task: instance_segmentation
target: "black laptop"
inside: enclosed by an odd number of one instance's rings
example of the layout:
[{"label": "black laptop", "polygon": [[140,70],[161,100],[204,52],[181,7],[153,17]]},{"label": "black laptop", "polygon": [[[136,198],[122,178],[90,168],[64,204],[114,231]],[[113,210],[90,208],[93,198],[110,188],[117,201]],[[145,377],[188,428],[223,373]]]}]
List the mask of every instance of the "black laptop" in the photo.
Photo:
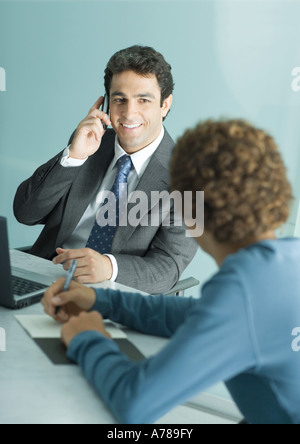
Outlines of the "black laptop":
[{"label": "black laptop", "polygon": [[7,221],[4,217],[0,217],[0,306],[2,306],[13,309],[19,309],[33,304],[40,301],[46,289],[51,285],[52,281],[45,276],[19,268],[11,267],[10,260],[8,240]]}]

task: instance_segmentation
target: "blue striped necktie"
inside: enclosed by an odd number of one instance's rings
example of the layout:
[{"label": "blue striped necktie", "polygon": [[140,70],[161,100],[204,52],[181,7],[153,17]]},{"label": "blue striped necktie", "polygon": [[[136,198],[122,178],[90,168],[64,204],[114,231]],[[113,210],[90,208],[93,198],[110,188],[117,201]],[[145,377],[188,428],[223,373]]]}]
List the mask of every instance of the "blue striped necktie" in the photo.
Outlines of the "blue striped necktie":
[{"label": "blue striped necktie", "polygon": [[[124,191],[127,186],[127,182],[128,176],[132,167],[132,160],[128,155],[124,155],[118,160],[117,165],[118,169],[116,178],[111,191],[115,195],[116,201],[115,211],[114,209],[110,210],[115,213],[114,223],[110,226],[109,222],[106,226],[100,226],[96,219],[88,240],[86,246],[102,254],[108,254],[111,252],[111,248],[116,231],[119,225],[121,215],[119,211],[119,203],[122,196],[122,191]],[[107,204],[108,199],[106,199],[100,208]]]}]

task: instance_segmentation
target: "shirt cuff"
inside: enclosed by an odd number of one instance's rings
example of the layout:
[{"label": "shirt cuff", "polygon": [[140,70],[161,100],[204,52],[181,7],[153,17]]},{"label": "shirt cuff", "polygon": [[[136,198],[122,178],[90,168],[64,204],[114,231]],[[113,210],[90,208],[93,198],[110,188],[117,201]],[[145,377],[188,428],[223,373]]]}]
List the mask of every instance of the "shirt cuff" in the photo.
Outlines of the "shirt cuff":
[{"label": "shirt cuff", "polygon": [[63,155],[63,156],[60,161],[61,166],[66,167],[77,167],[81,166],[85,163],[88,158],[88,157],[85,159],[78,159],[70,158],[69,155],[69,147],[68,147],[64,150]]},{"label": "shirt cuff", "polygon": [[118,266],[116,258],[112,255],[110,254],[106,254],[103,256],[106,256],[111,260],[113,272],[112,276],[110,280],[111,282],[115,282],[117,278],[118,274]]},{"label": "shirt cuff", "polygon": [[103,319],[107,319],[111,316],[112,310],[112,302],[107,290],[100,288],[94,288],[94,289],[96,293],[96,300],[94,305],[90,310],[90,312],[97,311],[103,316]]}]

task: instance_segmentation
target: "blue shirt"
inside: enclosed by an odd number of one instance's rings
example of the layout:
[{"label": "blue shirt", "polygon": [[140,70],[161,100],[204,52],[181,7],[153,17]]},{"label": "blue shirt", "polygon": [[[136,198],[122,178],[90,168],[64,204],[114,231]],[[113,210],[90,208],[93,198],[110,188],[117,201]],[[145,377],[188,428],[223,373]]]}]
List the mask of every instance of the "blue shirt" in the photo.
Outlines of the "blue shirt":
[{"label": "blue shirt", "polygon": [[171,409],[220,381],[225,381],[230,393],[249,423],[300,423],[300,354],[292,350],[292,330],[300,325],[300,240],[291,239],[264,241],[250,246],[226,258],[218,273],[203,286],[201,299],[158,296],[145,296],[98,289],[95,308],[105,317],[144,333],[172,338],[160,353],[140,363],[133,362],[120,352],[114,342],[95,331],[82,332],[72,340],[67,355],[80,365],[84,373],[120,423],[152,423]]}]

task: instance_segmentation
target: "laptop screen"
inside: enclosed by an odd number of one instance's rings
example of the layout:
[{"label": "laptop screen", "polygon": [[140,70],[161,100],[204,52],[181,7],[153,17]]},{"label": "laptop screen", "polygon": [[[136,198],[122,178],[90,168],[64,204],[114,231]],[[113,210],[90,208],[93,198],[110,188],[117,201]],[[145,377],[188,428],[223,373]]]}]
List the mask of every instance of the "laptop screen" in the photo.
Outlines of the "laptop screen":
[{"label": "laptop screen", "polygon": [[5,305],[5,303],[10,305],[12,302],[11,273],[10,259],[9,252],[8,236],[7,225],[7,221],[4,217],[0,217],[0,303]]}]

